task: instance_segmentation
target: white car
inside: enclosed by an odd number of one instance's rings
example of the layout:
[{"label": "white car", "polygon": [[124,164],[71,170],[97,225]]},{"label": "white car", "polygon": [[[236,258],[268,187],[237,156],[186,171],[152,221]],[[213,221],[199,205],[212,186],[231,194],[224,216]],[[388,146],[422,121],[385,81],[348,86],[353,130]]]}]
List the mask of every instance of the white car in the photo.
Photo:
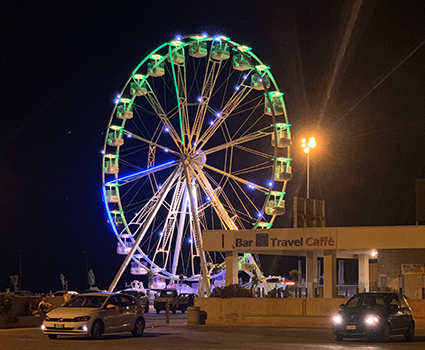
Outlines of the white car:
[{"label": "white car", "polygon": [[130,332],[136,337],[142,336],[145,326],[145,320],[142,306],[136,300],[133,296],[115,293],[87,293],[77,295],[61,307],[52,310],[46,315],[41,328],[43,333],[49,336],[50,339],[56,339],[58,335],[77,336],[89,336],[93,338],[98,338],[104,333]]}]

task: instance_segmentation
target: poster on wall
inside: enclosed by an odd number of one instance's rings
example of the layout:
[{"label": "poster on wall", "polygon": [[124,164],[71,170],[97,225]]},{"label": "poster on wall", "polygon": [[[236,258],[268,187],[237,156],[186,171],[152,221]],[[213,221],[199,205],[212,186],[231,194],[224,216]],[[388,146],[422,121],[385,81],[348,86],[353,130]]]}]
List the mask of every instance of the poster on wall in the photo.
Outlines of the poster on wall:
[{"label": "poster on wall", "polygon": [[403,275],[410,274],[425,274],[425,269],[424,264],[403,264],[401,265],[402,273]]}]

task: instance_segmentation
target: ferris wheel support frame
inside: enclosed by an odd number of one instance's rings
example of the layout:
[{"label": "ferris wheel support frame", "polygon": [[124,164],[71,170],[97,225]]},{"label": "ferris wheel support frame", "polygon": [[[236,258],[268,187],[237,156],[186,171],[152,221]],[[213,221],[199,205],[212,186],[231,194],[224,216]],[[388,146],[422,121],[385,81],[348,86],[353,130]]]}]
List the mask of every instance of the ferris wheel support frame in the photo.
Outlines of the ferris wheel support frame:
[{"label": "ferris wheel support frame", "polygon": [[154,219],[159,209],[162,205],[168,193],[175,181],[178,177],[181,171],[181,166],[178,166],[174,171],[169,182],[166,185],[163,190],[159,199],[155,204],[151,214],[148,220],[144,223],[143,228],[140,233],[125,259],[115,277],[108,289],[109,292],[113,292],[118,282],[129,263],[142,240],[146,231]]},{"label": "ferris wheel support frame", "polygon": [[199,254],[201,261],[200,268],[201,266],[201,283],[198,283],[198,295],[204,295],[203,291],[206,291],[207,296],[209,296],[211,292],[210,285],[210,281],[206,267],[207,265],[203,248],[203,243],[201,230],[196,210],[195,209],[195,202],[193,189],[188,167],[190,166],[186,158],[183,166],[184,170],[189,198],[192,220],[194,228],[194,237],[198,247],[199,247]]}]

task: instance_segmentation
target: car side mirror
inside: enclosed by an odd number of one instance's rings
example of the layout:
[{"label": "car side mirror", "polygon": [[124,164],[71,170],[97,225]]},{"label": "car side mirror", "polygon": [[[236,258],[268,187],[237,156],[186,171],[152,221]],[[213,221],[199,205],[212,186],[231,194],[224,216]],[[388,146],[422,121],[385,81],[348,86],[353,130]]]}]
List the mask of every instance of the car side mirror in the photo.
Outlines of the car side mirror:
[{"label": "car side mirror", "polygon": [[390,305],[390,309],[394,312],[399,310],[400,308],[400,306],[396,305]]},{"label": "car side mirror", "polygon": [[345,304],[340,304],[340,308],[343,309],[345,308]]}]

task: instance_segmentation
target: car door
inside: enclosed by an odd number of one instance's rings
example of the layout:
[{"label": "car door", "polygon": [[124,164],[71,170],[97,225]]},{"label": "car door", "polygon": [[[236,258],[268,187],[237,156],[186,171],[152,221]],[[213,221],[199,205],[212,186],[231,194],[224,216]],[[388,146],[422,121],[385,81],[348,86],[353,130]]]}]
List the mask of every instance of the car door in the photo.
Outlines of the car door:
[{"label": "car door", "polygon": [[400,306],[402,313],[400,324],[400,327],[405,329],[409,328],[410,325],[413,319],[413,315],[411,310],[407,302],[403,296],[399,295],[398,297],[400,301]]},{"label": "car door", "polygon": [[121,327],[123,322],[122,318],[123,318],[121,310],[121,300],[118,295],[113,295],[108,299],[105,310],[103,319],[105,327],[105,332],[118,332]]},{"label": "car door", "polygon": [[129,296],[123,295],[120,296],[121,300],[121,308],[122,318],[121,331],[127,331],[132,330],[134,325],[137,309],[137,305],[136,300],[135,300]]},{"label": "car door", "polygon": [[403,328],[405,327],[403,326],[406,322],[406,317],[405,311],[407,310],[403,310],[399,297],[395,294],[391,294],[390,297],[390,303],[391,311],[390,320],[392,327],[393,330],[397,330]]}]

